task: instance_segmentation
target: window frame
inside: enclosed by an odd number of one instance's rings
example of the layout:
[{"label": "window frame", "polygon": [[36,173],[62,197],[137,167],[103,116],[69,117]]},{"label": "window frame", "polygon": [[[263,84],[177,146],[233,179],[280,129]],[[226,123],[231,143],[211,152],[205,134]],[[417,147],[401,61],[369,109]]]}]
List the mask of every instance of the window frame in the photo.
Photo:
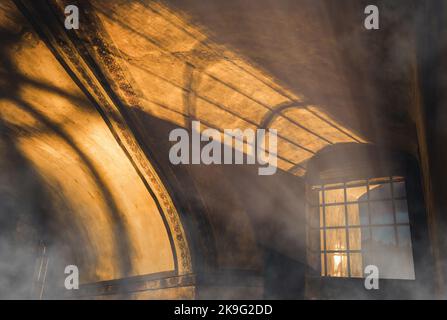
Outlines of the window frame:
[{"label": "window frame", "polygon": [[[415,292],[419,292],[421,287],[426,289],[423,297],[434,294],[436,285],[436,275],[434,269],[435,260],[433,256],[428,225],[428,214],[425,202],[423,183],[418,159],[409,153],[369,144],[337,144],[323,150],[314,156],[307,164],[306,183],[305,187],[306,199],[305,209],[306,215],[306,250],[307,254],[306,283],[306,297],[310,299],[317,298],[340,299],[356,299],[360,296],[376,299],[410,299],[415,297]],[[309,248],[315,248],[314,243],[315,239],[309,234],[312,212],[310,205],[317,201],[311,187],[316,185],[340,183],[345,181],[364,180],[373,177],[384,177],[387,176],[399,176],[405,178],[405,189],[410,227],[414,272],[415,280],[380,278],[380,290],[365,290],[364,283],[365,278],[321,277],[319,247],[314,252]]]},{"label": "window frame", "polygon": [[[372,239],[373,228],[392,227],[394,240],[397,247],[399,246],[399,236],[398,227],[408,227],[410,231],[410,246],[412,246],[411,235],[411,229],[406,192],[404,196],[395,196],[395,189],[394,185],[401,182],[405,183],[405,178],[397,176],[389,176],[387,177],[363,179],[359,181],[344,181],[340,183],[332,184],[323,184],[312,187],[313,191],[319,193],[318,200],[318,204],[311,206],[314,208],[313,213],[319,215],[319,226],[317,227],[320,239],[320,273],[322,277],[359,278],[363,278],[363,272],[360,276],[353,273],[351,266],[351,254],[361,254],[363,259],[368,250],[364,249],[351,249],[350,240],[350,232],[355,229],[368,230],[369,238]],[[374,224],[372,221],[371,203],[391,201],[393,223],[380,223]],[[357,204],[361,203],[366,204],[368,209],[368,223],[363,225],[359,217],[359,224],[350,224],[349,220],[348,205]],[[338,254],[343,257],[346,257],[346,274],[338,276],[329,274],[328,269],[328,254]],[[327,230],[344,230],[345,238],[345,248],[337,250],[328,249],[327,240]],[[326,214],[327,208],[332,206],[343,206],[344,216],[344,224],[336,226],[328,226]],[[378,199],[371,199],[370,193],[371,191],[370,185],[386,185],[387,183],[390,187],[390,196]],[[349,201],[347,195],[348,189],[355,187],[366,187],[366,199],[363,200]],[[397,222],[396,201],[402,201],[403,199],[407,205],[407,222]],[[339,201],[326,203],[326,190],[343,190],[343,201]],[[414,258],[411,254],[413,274],[414,276]],[[309,226],[313,229],[316,227]]]}]

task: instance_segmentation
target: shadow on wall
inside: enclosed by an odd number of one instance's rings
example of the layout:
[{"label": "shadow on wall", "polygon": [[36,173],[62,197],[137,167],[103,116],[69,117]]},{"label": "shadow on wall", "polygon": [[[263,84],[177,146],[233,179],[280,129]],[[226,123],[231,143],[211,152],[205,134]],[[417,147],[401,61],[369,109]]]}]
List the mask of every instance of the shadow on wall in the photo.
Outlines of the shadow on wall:
[{"label": "shadow on wall", "polygon": [[[98,15],[91,18],[104,24],[95,31],[100,34],[105,42],[113,41],[115,49],[108,45],[103,48],[116,65],[122,65],[128,82],[122,84],[131,85],[135,98],[127,103],[155,116],[188,128],[191,124],[191,120],[200,120],[203,125],[221,131],[225,128],[236,128],[244,129],[269,128],[278,129],[278,168],[302,177],[305,173],[307,160],[325,146],[342,142],[364,142],[362,138],[329,117],[323,109],[312,100],[306,102],[301,95],[292,93],[260,68],[254,66],[243,57],[211,40],[200,25],[196,25],[180,11],[173,11],[161,3],[152,3],[136,2],[131,5],[123,0],[106,6],[93,3],[92,11]],[[125,102],[129,92],[124,92],[121,97]],[[99,68],[108,69],[100,61]],[[263,55],[276,50],[266,49]],[[296,92],[302,93],[299,87]],[[125,19],[121,18],[125,12]]]},{"label": "shadow on wall", "polygon": [[[0,212],[1,225],[0,254],[0,296],[4,298],[41,298],[41,292],[33,292],[36,282],[36,272],[46,272],[47,289],[44,297],[54,296],[63,284],[63,272],[65,265],[76,263],[80,265],[88,263],[94,266],[96,257],[88,251],[89,241],[85,227],[71,214],[73,210],[55,181],[49,181],[38,173],[22,152],[21,143],[22,139],[43,136],[50,136],[61,142],[77,155],[100,191],[102,200],[107,204],[107,211],[113,221],[115,246],[119,252],[118,266],[125,274],[132,268],[129,258],[129,242],[116,205],[112,196],[101,176],[87,155],[82,151],[61,126],[21,97],[23,88],[30,87],[68,99],[81,108],[87,104],[85,99],[22,74],[12,58],[22,46],[37,44],[36,35],[25,27],[16,33],[5,29],[0,30],[0,37],[2,44],[0,51],[0,101],[3,107],[0,111],[1,137],[0,177],[2,181]],[[51,258],[48,270],[41,270],[36,264],[42,254],[39,243],[44,243],[47,253]],[[82,252],[75,248],[84,248]],[[33,119],[28,124],[26,119]],[[21,122],[16,119],[26,120]]]},{"label": "shadow on wall", "polygon": [[14,143],[8,134],[8,130],[0,120],[0,177],[0,295],[0,299],[19,298],[33,298],[37,292],[33,292],[34,280],[34,268],[40,254],[39,249],[39,240],[51,244],[51,235],[44,231],[47,230],[49,202],[46,194],[42,187],[44,184],[38,175],[16,148]]},{"label": "shadow on wall", "polygon": [[[185,224],[191,226],[190,230],[201,230],[196,234],[191,235],[194,244],[197,272],[250,272],[263,278],[263,298],[283,298],[298,299],[304,297],[304,274],[306,262],[304,179],[279,170],[273,176],[258,176],[257,165],[172,165],[169,160],[169,149],[176,142],[169,142],[167,138],[171,130],[178,128],[175,124],[159,119],[137,109],[130,110],[138,120],[142,140],[146,143],[147,151],[152,150],[151,156],[161,167],[163,172],[172,174],[166,176],[169,181],[178,181],[170,185],[180,205],[196,205],[185,210]],[[236,283],[229,277],[226,286],[251,285],[246,281]]]}]

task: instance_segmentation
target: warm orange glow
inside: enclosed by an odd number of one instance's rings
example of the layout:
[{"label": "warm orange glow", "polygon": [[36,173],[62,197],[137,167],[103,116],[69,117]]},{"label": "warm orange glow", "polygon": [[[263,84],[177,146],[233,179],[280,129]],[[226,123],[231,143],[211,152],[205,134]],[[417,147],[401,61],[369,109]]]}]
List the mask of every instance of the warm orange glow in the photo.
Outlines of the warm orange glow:
[{"label": "warm orange glow", "polygon": [[[242,130],[260,128],[263,124],[278,130],[278,167],[299,176],[305,175],[306,162],[317,152],[330,144],[344,142],[366,142],[362,138],[333,120],[319,106],[311,105],[284,109],[274,114],[275,109],[282,105],[302,102],[305,97],[296,92],[291,92],[270,76],[231,50],[211,41],[206,34],[206,28],[191,24],[188,17],[180,12],[175,12],[159,2],[105,3],[101,1],[93,1],[99,16],[119,53],[117,58],[125,70],[129,70],[128,76],[139,93],[140,107],[146,112],[156,117],[187,128],[193,120],[198,120],[203,124],[203,128],[212,127],[219,130],[237,128]],[[263,123],[272,114],[270,122]]]},{"label": "warm orange glow", "polygon": [[[69,76],[44,43],[37,39],[31,45],[25,37],[18,43],[2,49],[10,52],[9,63],[14,66],[16,75],[24,80],[15,83],[16,91],[10,91],[10,97],[0,98],[0,120],[11,129],[16,146],[45,182],[49,192],[53,195],[54,207],[52,218],[63,231],[62,242],[78,253],[77,261],[67,261],[67,265],[77,263],[82,283],[108,280],[138,275],[174,270],[174,257],[166,229],[156,204],[101,116]],[[122,267],[123,255],[128,257],[128,269]],[[12,5],[10,10],[17,10]],[[5,22],[0,16],[0,23]]]},{"label": "warm orange glow", "polygon": [[322,275],[333,277],[363,277],[363,269],[365,265],[371,264],[380,266],[381,278],[404,279],[413,279],[414,276],[410,234],[407,208],[403,205],[405,201],[405,183],[401,177],[384,178],[325,185],[323,190],[317,186],[319,201],[319,221],[321,264]]}]

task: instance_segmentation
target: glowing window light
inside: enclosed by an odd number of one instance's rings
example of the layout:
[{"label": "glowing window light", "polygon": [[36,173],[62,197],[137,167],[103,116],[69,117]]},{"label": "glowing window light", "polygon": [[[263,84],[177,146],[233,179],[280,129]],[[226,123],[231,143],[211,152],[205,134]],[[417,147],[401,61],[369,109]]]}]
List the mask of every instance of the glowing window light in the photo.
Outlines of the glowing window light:
[{"label": "glowing window light", "polygon": [[411,240],[410,226],[406,202],[405,183],[404,179],[400,177],[385,177],[385,178],[346,182],[336,184],[317,186],[311,188],[316,192],[318,204],[313,206],[315,214],[310,218],[317,221],[310,224],[320,233],[319,243],[321,275],[325,277],[349,277],[358,278],[363,277],[363,270],[366,265],[371,264],[377,265],[381,271],[380,277],[391,279],[415,279]]}]

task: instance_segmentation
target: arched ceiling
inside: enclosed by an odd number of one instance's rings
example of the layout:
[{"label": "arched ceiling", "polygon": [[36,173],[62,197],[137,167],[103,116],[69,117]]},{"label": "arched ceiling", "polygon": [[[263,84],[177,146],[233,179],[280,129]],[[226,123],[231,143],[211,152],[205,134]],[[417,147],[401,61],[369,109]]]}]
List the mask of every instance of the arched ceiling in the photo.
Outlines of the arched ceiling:
[{"label": "arched ceiling", "polygon": [[[354,70],[369,60],[379,64],[376,42],[383,34],[373,37],[351,26],[348,38],[343,23],[330,5],[324,1],[317,4],[307,1],[284,1],[278,4],[265,0],[261,3],[233,1],[210,5],[200,1],[117,1],[100,1],[80,2],[81,16],[84,20],[76,34],[107,78],[108,83],[126,106],[187,128],[193,120],[200,120],[203,128],[232,129],[261,128],[265,125],[278,130],[278,168],[300,176],[304,176],[307,160],[324,147],[338,143],[390,143],[382,137],[391,131],[395,140],[403,139],[411,125],[408,121],[408,110],[386,112],[387,106],[383,106],[384,94],[379,94],[374,72],[369,79],[365,78],[368,68]],[[405,68],[410,58],[403,56],[403,61],[391,61],[395,67],[385,71],[390,85],[398,86],[400,68]],[[360,5],[348,7],[343,3],[351,22],[354,9],[361,9]],[[54,1],[60,12],[68,2]],[[347,52],[349,46],[356,55],[357,61],[347,61],[354,54]],[[369,55],[366,46],[369,39],[372,47]],[[404,96],[397,104],[407,103]]]},{"label": "arched ceiling", "polygon": [[[78,79],[85,84],[91,81],[87,87],[77,84],[61,63],[60,56],[44,41],[45,35],[39,30],[34,30],[23,14],[29,13],[24,6],[21,13],[11,0],[0,4],[0,38],[4,41],[0,55],[2,87],[0,93],[0,127],[1,139],[10,139],[14,146],[32,169],[42,180],[40,187],[48,194],[48,203],[38,204],[33,202],[31,194],[25,194],[21,201],[36,207],[44,206],[49,217],[47,233],[55,231],[57,239],[45,234],[54,263],[79,265],[82,284],[149,274],[187,274],[191,272],[189,250],[181,223],[173,203],[151,164],[139,148],[131,132],[125,125],[120,113],[113,109],[113,103],[103,91],[87,67],[72,70],[83,74]],[[92,96],[104,106],[110,108],[106,111],[97,107]],[[2,149],[2,159],[8,159],[10,155]],[[10,219],[7,212],[2,212],[2,219]],[[8,193],[15,195],[12,184]],[[73,61],[67,61],[72,68]]]},{"label": "arched ceiling", "polygon": [[346,142],[367,142],[351,130],[337,122],[326,113],[323,108],[305,97],[299,91],[293,92],[280,84],[274,77],[231,48],[223,45],[211,38],[206,27],[192,23],[191,18],[168,3],[138,1],[130,3],[125,1],[114,1],[106,3],[92,1],[93,11],[91,19],[101,21],[102,27],[96,35],[105,39],[110,55],[125,72],[126,79],[131,85],[137,101],[128,101],[129,105],[140,109],[149,114],[185,127],[190,125],[191,120],[198,120],[203,124],[202,128],[215,128],[221,131],[228,128],[250,129],[262,128],[266,125],[278,130],[278,165],[280,169],[301,176],[305,174],[306,161],[324,147],[335,143]]},{"label": "arched ceiling", "polygon": [[[91,1],[84,13],[86,22],[76,34],[88,45],[89,51],[115,91],[127,106],[183,127],[189,127],[192,120],[200,120],[203,128],[231,129],[262,128],[267,122],[270,127],[278,130],[278,167],[299,176],[304,176],[307,160],[324,147],[338,143],[368,143],[388,144],[409,150],[415,149],[404,137],[414,134],[408,108],[411,102],[406,95],[399,98],[400,92],[414,84],[401,82],[411,71],[411,51],[407,50],[397,58],[392,48],[382,53],[378,43],[395,41],[396,37],[386,36],[387,29],[376,34],[366,33],[357,14],[363,12],[360,4],[354,5],[344,2],[339,5],[345,10],[334,10],[330,2],[294,1],[273,2],[268,0],[258,2],[234,0],[210,4],[205,1]],[[411,37],[402,37],[396,45],[397,49],[411,48]],[[398,36],[411,28],[409,23],[400,26],[395,32]],[[384,13],[382,25],[394,23]],[[396,95],[390,96],[389,87],[396,89]],[[342,20],[341,11],[346,13],[346,21]],[[57,1],[63,8],[64,1]],[[408,18],[402,14],[398,19]],[[360,24],[357,29],[352,23]]]}]

